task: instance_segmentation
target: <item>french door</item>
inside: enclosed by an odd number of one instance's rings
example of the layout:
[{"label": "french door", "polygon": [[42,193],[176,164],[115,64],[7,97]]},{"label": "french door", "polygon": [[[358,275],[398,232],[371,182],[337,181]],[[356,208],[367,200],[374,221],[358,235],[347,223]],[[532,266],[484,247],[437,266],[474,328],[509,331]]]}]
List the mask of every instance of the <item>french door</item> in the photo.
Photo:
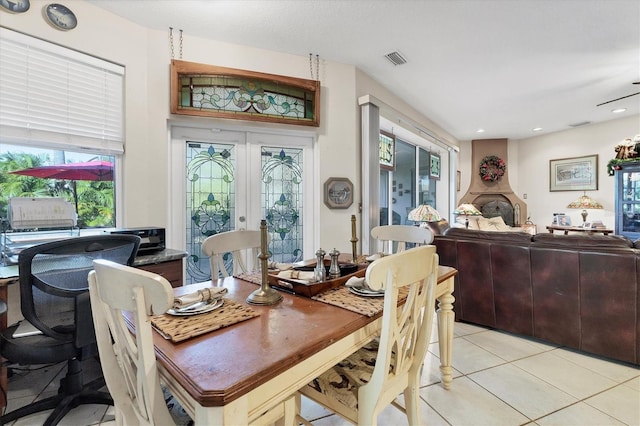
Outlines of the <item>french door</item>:
[{"label": "french door", "polygon": [[[187,128],[172,128],[172,163],[177,164],[180,157],[182,171],[172,178],[172,188],[182,196],[172,198],[180,198],[184,247],[188,253],[185,283],[204,281],[210,279],[209,259],[202,255],[201,244],[210,235],[237,229],[259,229],[261,219],[266,219],[269,239],[270,260],[278,262],[295,262],[304,258],[305,248],[311,253],[312,242],[313,186],[313,138],[308,136],[225,130],[216,131]],[[228,271],[232,271],[231,256],[225,261]],[[179,179],[182,183],[180,193]]]}]

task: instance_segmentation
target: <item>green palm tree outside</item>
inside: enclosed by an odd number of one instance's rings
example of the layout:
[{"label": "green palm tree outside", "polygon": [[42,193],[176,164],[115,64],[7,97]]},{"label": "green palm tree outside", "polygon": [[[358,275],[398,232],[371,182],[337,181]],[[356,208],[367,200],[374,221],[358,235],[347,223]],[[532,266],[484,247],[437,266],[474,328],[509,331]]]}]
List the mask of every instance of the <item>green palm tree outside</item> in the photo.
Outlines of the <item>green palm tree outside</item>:
[{"label": "green palm tree outside", "polygon": [[[8,173],[14,171],[47,165],[49,161],[48,155],[38,155],[27,153],[16,153],[8,152],[0,155],[0,217],[7,218],[8,200],[13,197],[61,197],[73,203],[75,198],[70,180],[45,179]],[[78,228],[112,227],[115,225],[114,183],[110,181],[75,181],[78,200]]]}]

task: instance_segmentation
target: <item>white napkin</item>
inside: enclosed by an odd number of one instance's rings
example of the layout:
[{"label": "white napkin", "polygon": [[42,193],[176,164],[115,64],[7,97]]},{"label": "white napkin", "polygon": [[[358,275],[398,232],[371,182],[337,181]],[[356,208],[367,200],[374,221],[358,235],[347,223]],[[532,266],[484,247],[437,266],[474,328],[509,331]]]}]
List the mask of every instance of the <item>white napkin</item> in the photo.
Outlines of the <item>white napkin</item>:
[{"label": "white napkin", "polygon": [[345,286],[350,287],[367,287],[365,283],[365,277],[351,277],[345,282]]},{"label": "white napkin", "polygon": [[210,301],[222,297],[222,295],[226,293],[227,289],[223,287],[212,287],[203,289],[196,292],[190,293],[180,296],[174,298],[173,307],[175,309],[181,309],[199,302],[204,301]]},{"label": "white napkin", "polygon": [[367,257],[366,260],[370,262],[372,262],[383,257],[389,255],[382,252],[377,252],[379,253],[376,253]]},{"label": "white napkin", "polygon": [[284,271],[289,270],[293,268],[293,264],[287,263],[269,262],[268,265],[268,269],[272,269],[270,270],[276,269],[282,271]]},{"label": "white napkin", "polygon": [[310,281],[314,280],[314,271],[307,271],[285,270],[287,271],[282,271],[278,273],[278,277],[282,278],[286,278],[298,280],[303,281]]}]

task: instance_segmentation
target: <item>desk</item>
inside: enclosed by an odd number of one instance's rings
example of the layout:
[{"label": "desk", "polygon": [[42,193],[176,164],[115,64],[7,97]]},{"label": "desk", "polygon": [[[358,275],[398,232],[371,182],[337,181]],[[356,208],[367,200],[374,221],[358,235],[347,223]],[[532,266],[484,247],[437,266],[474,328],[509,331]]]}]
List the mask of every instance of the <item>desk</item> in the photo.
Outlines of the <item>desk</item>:
[{"label": "desk", "polygon": [[[18,281],[18,269],[17,264],[13,266],[5,267],[0,267],[0,300],[5,306],[5,311],[0,316],[0,330],[4,330],[7,326],[8,308],[8,285],[12,284]],[[3,365],[0,369],[0,407],[6,407],[7,403],[6,399],[7,383],[7,367]],[[0,357],[0,361],[4,361],[4,359]]]},{"label": "desk", "polygon": [[[381,314],[369,317],[301,296],[283,294],[283,301],[273,306],[252,306],[261,316],[176,344],[164,339],[157,332],[153,335],[160,374],[163,380],[198,425],[243,425],[280,403],[318,375],[364,345],[379,333],[382,321]],[[440,266],[437,289],[438,307],[438,330],[444,388],[449,388],[452,379],[451,352],[453,337],[453,283],[456,269]],[[258,287],[254,284],[231,277],[218,282],[228,289],[227,298],[243,304],[248,295]],[[187,293],[211,285],[211,281],[174,289],[177,295]]]},{"label": "desk", "polygon": [[[139,256],[135,258],[133,266],[142,269],[149,270],[164,276],[170,281],[173,286],[182,285],[183,265],[183,258],[187,256],[187,252],[180,250],[166,249],[160,252],[149,254]],[[6,329],[8,324],[13,324],[23,319],[20,307],[20,299],[19,286],[13,284],[19,282],[19,269],[18,265],[12,265],[8,266],[0,266],[0,302],[5,302],[9,310],[0,316],[0,330]],[[5,407],[6,403],[5,398],[7,386],[7,372],[6,367],[0,367],[0,408]]]},{"label": "desk", "polygon": [[607,235],[613,233],[613,230],[608,229],[594,228],[587,228],[568,226],[547,226],[546,228],[550,233],[554,233],[554,231],[564,231],[564,235],[566,235],[570,232],[586,232],[591,234],[598,233],[602,233],[603,235]]}]

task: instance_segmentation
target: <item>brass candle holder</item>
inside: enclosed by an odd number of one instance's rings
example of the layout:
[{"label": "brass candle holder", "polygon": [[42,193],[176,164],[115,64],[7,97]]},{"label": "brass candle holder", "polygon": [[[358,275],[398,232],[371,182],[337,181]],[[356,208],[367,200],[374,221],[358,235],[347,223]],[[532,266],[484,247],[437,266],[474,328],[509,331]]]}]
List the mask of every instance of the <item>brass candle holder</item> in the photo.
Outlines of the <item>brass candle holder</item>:
[{"label": "brass candle holder", "polygon": [[252,292],[246,299],[247,303],[257,305],[272,305],[277,303],[282,300],[282,295],[271,287],[268,282],[268,260],[270,257],[267,247],[267,229],[266,220],[262,219],[260,227],[261,235],[261,250],[258,256],[260,263],[262,283],[260,288]]},{"label": "brass candle holder", "polygon": [[352,245],[352,249],[353,263],[357,263],[357,245],[358,239],[356,235],[356,217],[355,215],[351,215],[352,235],[351,241]]}]

